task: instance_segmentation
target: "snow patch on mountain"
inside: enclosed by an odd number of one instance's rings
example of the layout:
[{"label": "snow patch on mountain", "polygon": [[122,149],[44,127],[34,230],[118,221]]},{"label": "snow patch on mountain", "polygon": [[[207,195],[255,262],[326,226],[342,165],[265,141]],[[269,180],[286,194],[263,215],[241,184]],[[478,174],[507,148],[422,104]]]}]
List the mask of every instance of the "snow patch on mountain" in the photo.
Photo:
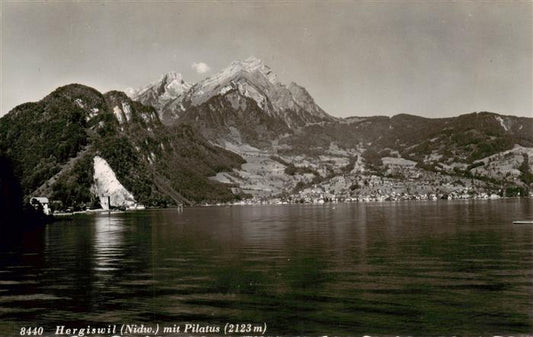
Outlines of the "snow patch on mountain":
[{"label": "snow patch on mountain", "polygon": [[[136,202],[132,194],[120,183],[111,167],[109,165],[106,160],[98,156],[93,157],[94,167],[94,184],[92,189],[94,194],[99,198],[102,208],[109,210],[110,206],[131,208],[136,206]],[[110,204],[108,204],[108,196],[109,198]]]}]

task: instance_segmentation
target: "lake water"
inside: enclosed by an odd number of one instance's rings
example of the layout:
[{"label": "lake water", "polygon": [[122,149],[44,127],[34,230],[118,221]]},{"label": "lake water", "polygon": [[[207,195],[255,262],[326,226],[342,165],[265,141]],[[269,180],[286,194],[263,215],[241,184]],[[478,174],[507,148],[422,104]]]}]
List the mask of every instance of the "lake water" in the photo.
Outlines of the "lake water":
[{"label": "lake water", "polygon": [[267,327],[266,334],[302,335],[376,335],[533,334],[533,225],[513,225],[512,220],[533,218],[533,199],[508,199],[489,201],[450,201],[346,204],[212,207],[177,210],[151,210],[120,214],[82,215],[68,221],[56,222],[25,236],[23,243],[4,244],[0,251],[0,336],[18,336],[21,326],[42,326],[50,332],[60,323],[75,327],[128,323],[173,325],[191,322],[203,324],[252,323]]}]

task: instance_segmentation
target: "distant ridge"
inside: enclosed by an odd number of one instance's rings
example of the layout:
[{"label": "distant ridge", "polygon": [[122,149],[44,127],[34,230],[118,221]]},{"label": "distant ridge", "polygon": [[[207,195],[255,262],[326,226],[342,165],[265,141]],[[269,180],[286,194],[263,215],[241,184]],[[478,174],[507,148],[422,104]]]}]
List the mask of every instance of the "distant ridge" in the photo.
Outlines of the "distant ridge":
[{"label": "distant ridge", "polygon": [[[25,196],[42,195],[61,202],[64,207],[94,207],[100,205],[102,191],[110,191],[102,181],[119,186],[115,200],[126,200],[131,205],[156,206],[229,202],[246,199],[256,202],[290,201],[305,202],[340,200],[374,201],[411,199],[496,198],[504,196],[527,196],[533,188],[533,118],[509,116],[490,112],[476,112],[449,118],[427,118],[411,115],[335,118],[324,112],[305,89],[295,83],[283,84],[269,67],[257,58],[235,61],[218,73],[195,84],[187,82],[180,73],[170,72],[140,90],[112,91],[104,94],[78,83],[58,88],[40,101],[19,105],[0,119],[0,154],[12,162],[14,174],[20,181]],[[95,162],[103,169],[95,171]]]}]

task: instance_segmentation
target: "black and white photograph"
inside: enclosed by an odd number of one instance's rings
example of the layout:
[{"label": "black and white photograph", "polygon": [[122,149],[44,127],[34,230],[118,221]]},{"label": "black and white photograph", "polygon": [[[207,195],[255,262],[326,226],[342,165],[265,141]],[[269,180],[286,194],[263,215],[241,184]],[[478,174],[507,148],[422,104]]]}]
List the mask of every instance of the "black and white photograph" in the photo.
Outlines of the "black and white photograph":
[{"label": "black and white photograph", "polygon": [[104,0],[0,0],[0,337],[355,336],[533,336],[533,0],[502,1],[336,0],[196,0],[192,1]]}]

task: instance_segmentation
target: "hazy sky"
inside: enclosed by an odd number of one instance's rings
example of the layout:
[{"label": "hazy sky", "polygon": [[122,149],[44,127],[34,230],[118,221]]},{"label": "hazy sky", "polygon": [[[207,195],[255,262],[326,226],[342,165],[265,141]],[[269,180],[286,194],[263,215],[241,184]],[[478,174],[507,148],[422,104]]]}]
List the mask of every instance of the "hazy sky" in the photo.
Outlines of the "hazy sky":
[{"label": "hazy sky", "polygon": [[208,2],[204,1],[176,2],[8,2],[2,2],[2,55],[1,106],[3,115],[20,103],[39,100],[59,86],[74,82],[89,85],[101,91],[143,86],[171,70],[182,73],[187,81],[195,82],[220,70],[235,60],[255,56],[263,60],[286,83],[293,81],[305,87],[325,111],[336,116],[414,114],[431,117],[450,116],[481,110],[532,117],[532,34],[532,1],[494,2],[351,1]]}]

